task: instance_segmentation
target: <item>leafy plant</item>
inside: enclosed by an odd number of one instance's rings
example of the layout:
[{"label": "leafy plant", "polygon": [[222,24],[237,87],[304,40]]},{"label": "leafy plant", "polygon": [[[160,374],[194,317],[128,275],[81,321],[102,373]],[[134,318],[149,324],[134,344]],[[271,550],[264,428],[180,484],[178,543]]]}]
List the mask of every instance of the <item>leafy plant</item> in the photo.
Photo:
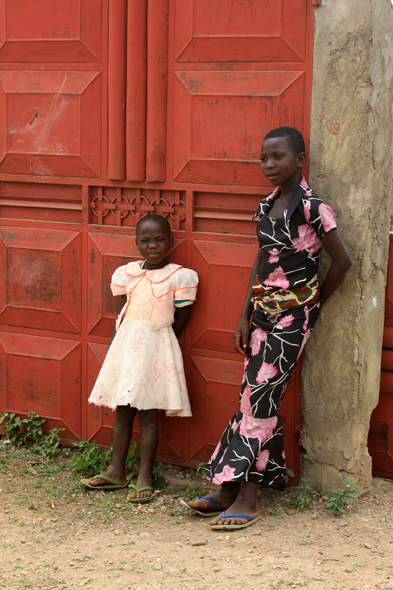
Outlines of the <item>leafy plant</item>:
[{"label": "leafy plant", "polygon": [[19,447],[24,446],[29,446],[31,451],[41,454],[50,458],[53,458],[58,448],[61,439],[58,433],[65,429],[52,429],[47,435],[43,432],[42,427],[46,420],[40,418],[36,412],[33,411],[28,414],[27,418],[22,419],[14,413],[7,412],[0,414],[0,427],[4,422],[8,439],[9,439],[13,446]]},{"label": "leafy plant", "polygon": [[313,504],[313,500],[302,491],[300,491],[297,497],[292,500],[290,504],[290,507],[295,508],[299,508],[304,510],[308,510],[312,508]]},{"label": "leafy plant", "polygon": [[318,490],[317,483],[315,479],[303,478],[295,489],[299,492],[298,496],[291,501],[290,506],[293,508],[298,508],[302,509],[307,510],[311,509],[313,505],[313,501],[311,496],[315,496],[320,497],[320,493]]},{"label": "leafy plant", "polygon": [[345,506],[349,504],[356,498],[359,493],[358,485],[353,484],[351,480],[343,480],[344,487],[332,491],[328,493],[329,497],[326,503],[329,512],[337,511],[345,514]]},{"label": "leafy plant", "polygon": [[112,455],[112,448],[102,451],[96,442],[84,441],[73,441],[73,445],[77,449],[77,453],[73,456],[72,461],[71,468],[73,472],[80,473],[93,477],[101,472],[110,464]]}]

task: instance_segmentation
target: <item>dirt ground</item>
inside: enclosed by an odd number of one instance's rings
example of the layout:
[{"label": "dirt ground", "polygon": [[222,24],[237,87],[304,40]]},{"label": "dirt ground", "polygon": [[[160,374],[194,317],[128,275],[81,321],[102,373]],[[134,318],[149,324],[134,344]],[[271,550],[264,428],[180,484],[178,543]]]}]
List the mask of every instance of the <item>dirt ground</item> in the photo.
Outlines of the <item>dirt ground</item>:
[{"label": "dirt ground", "polygon": [[162,465],[161,470],[168,483],[151,504],[138,507],[128,504],[126,490],[111,492],[88,492],[83,490],[70,469],[71,458],[62,455],[49,463],[25,450],[6,450],[0,446],[0,588],[48,590],[85,587],[94,590],[174,590],[279,589],[294,588],[355,590],[368,589],[393,590],[393,481],[374,479],[372,490],[357,499],[342,518],[328,513],[324,501],[314,498],[314,507],[308,511],[296,511],[288,505],[298,493],[294,488],[264,490],[260,499],[263,518],[256,524],[242,531],[209,531],[209,520],[186,514],[178,500],[205,494],[211,486],[193,470]]}]

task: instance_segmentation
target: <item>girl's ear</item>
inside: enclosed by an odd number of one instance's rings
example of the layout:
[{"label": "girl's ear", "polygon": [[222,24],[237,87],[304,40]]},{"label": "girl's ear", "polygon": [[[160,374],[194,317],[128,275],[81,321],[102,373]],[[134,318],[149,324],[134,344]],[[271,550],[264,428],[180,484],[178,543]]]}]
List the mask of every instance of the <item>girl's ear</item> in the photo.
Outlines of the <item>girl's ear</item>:
[{"label": "girl's ear", "polygon": [[305,164],[307,160],[307,156],[305,152],[300,152],[297,157],[298,162],[298,166],[301,167]]},{"label": "girl's ear", "polygon": [[139,252],[138,240],[139,239],[135,238],[135,243],[138,250]]},{"label": "girl's ear", "polygon": [[171,234],[170,241],[170,246],[172,249],[174,242],[174,238]]}]

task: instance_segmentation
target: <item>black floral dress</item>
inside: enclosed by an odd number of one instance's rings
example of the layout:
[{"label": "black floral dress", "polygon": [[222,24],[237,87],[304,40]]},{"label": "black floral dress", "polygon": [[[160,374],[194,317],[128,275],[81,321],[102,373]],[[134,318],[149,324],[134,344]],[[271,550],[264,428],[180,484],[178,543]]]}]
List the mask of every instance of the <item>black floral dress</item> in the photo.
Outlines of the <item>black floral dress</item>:
[{"label": "black floral dress", "polygon": [[230,421],[206,467],[209,479],[216,485],[231,481],[251,481],[266,487],[272,484],[275,478],[286,474],[285,457],[281,419],[278,415],[283,397],[300,355],[317,319],[319,310],[319,292],[316,274],[320,263],[321,239],[336,226],[333,210],[312,192],[304,178],[291,198],[282,218],[273,219],[267,216],[274,199],[280,194],[279,188],[263,199],[254,217],[261,217],[256,228],[260,247],[265,253],[263,265],[254,288],[254,308],[240,397],[239,409]]}]

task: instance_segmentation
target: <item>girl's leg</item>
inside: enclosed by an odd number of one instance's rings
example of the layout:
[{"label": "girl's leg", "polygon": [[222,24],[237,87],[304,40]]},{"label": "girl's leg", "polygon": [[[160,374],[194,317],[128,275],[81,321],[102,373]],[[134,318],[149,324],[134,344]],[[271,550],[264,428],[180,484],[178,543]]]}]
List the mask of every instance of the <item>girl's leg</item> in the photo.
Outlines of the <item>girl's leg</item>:
[{"label": "girl's leg", "polygon": [[[133,423],[137,410],[129,406],[118,406],[116,410],[116,417],[113,432],[113,442],[112,465],[110,469],[103,474],[125,484],[126,480],[125,464],[132,436],[133,428]],[[109,483],[99,477],[96,477],[90,480],[90,485],[104,485]]]},{"label": "girl's leg", "polygon": [[[260,515],[260,511],[257,506],[257,495],[260,484],[251,482],[244,482],[234,502],[228,507],[227,507],[225,512],[229,515],[234,514],[246,514],[246,515],[254,518]],[[248,520],[240,517],[225,518],[225,521],[220,514],[209,523],[212,525],[220,524],[233,525],[244,524],[248,522]]]},{"label": "girl's leg", "polygon": [[[158,428],[158,409],[138,411],[138,417],[141,430],[141,463],[140,470],[136,486],[139,489],[148,486],[152,486],[152,471],[157,452],[159,435]],[[135,491],[131,494],[130,498],[142,498],[151,496],[152,490],[145,490],[138,493]]]}]

